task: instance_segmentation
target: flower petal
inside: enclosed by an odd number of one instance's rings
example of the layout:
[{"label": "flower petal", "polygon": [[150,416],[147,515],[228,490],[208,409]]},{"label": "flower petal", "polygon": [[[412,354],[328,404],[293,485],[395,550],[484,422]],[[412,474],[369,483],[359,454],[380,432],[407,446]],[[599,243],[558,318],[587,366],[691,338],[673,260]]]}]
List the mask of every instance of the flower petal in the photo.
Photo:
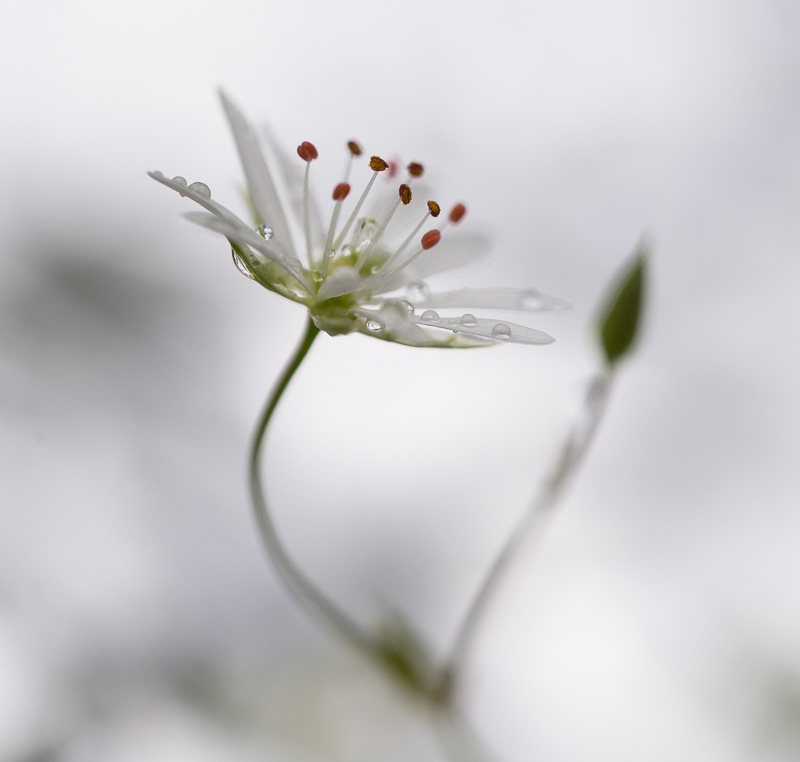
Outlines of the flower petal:
[{"label": "flower petal", "polygon": [[147,173],[150,177],[165,186],[177,192],[182,196],[187,197],[194,201],[218,217],[229,221],[236,224],[246,226],[246,223],[230,210],[208,197],[191,189],[191,186],[187,186],[184,182],[180,183],[168,178],[162,173],[157,171]]},{"label": "flower petal", "polygon": [[197,212],[190,212],[184,216],[196,224],[223,235],[227,238],[247,245],[259,252],[266,259],[279,265],[302,285],[307,295],[311,295],[311,287],[299,264],[295,265],[282,253],[277,245],[263,238],[244,223],[237,224],[214,215]]},{"label": "flower petal", "polygon": [[479,234],[455,231],[445,233],[437,246],[383,282],[378,281],[380,274],[376,276],[376,282],[380,283],[381,292],[388,292],[398,289],[411,282],[418,281],[436,274],[471,264],[489,253],[491,247],[488,237]]},{"label": "flower petal", "polygon": [[407,312],[394,306],[388,306],[377,310],[357,309],[354,313],[365,320],[359,332],[371,337],[415,347],[450,348],[472,348],[491,345],[497,342],[454,334],[446,335],[428,332],[419,327]]},{"label": "flower petal", "polygon": [[284,248],[290,256],[296,256],[287,220],[262,151],[255,133],[243,114],[224,92],[220,91],[220,96],[225,113],[231,128],[247,181],[252,202],[260,218],[258,221],[272,228],[274,237]]},{"label": "flower petal", "polygon": [[570,308],[568,302],[543,294],[535,289],[495,288],[464,288],[446,292],[430,293],[414,302],[414,306],[422,309],[431,308],[435,309],[453,307],[501,309],[527,311],[562,311]]},{"label": "flower petal", "polygon": [[536,345],[550,344],[554,341],[553,337],[542,331],[511,322],[494,319],[477,318],[471,315],[464,315],[460,317],[442,317],[426,316],[411,316],[413,322],[430,327],[447,329],[467,336],[487,339],[500,343],[518,343]]}]

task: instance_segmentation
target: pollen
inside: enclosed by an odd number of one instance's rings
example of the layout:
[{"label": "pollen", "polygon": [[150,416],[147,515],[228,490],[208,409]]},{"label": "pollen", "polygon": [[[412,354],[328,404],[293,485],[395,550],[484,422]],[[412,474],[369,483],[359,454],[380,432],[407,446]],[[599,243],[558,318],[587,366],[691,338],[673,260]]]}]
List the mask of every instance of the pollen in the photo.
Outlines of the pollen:
[{"label": "pollen", "polygon": [[351,154],[351,155],[356,157],[362,155],[362,149],[359,143],[355,140],[351,140],[347,142],[347,147]]},{"label": "pollen", "polygon": [[376,172],[382,172],[386,170],[389,166],[387,162],[378,156],[372,156],[370,159],[369,165],[372,170]]},{"label": "pollen", "polygon": [[424,234],[421,240],[421,245],[424,250],[428,250],[435,246],[441,240],[441,234],[439,230],[433,229]]},{"label": "pollen", "polygon": [[332,197],[334,201],[338,201],[346,199],[350,192],[351,186],[347,183],[342,182],[336,185],[333,191]]},{"label": "pollen", "polygon": [[433,200],[428,200],[427,204],[430,215],[434,217],[438,217],[441,211],[441,207],[437,202]]},{"label": "pollen", "polygon": [[424,172],[424,168],[422,164],[418,162],[412,162],[407,166],[407,170],[410,176],[416,178],[422,176]]},{"label": "pollen", "polygon": [[306,162],[310,162],[318,157],[318,152],[314,144],[308,141],[303,141],[297,148],[297,152],[300,158]]},{"label": "pollen", "polygon": [[466,213],[466,206],[462,203],[457,203],[451,210],[449,215],[449,219],[452,223],[457,224],[463,218]]},{"label": "pollen", "polygon": [[399,189],[399,193],[400,199],[404,205],[408,205],[412,199],[412,193],[409,185],[404,183],[400,185]]}]

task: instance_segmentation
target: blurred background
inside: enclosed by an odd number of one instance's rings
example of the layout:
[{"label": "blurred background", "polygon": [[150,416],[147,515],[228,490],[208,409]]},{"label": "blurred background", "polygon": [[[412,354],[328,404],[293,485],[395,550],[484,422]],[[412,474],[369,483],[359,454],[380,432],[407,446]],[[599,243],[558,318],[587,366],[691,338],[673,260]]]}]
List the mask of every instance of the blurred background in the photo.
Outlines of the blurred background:
[{"label": "blurred background", "polygon": [[655,243],[644,341],[622,372],[596,445],[543,542],[524,553],[495,605],[466,676],[461,706],[475,730],[502,760],[562,762],[797,760],[800,749],[799,487],[798,214],[800,195],[799,6],[778,0],[404,2],[101,2],[9,0],[0,34],[4,102],[0,154],[0,626],[0,759],[15,762],[268,760],[440,760],[446,753],[426,714],[295,606],[262,555],[244,485],[249,433],[265,394],[302,330],[304,312],[237,274],[224,241],[180,219],[193,205],[145,177],[148,169],[205,181],[220,201],[240,210],[241,170],[215,93],[220,85],[288,146],[314,139],[329,173],[342,166],[342,141],[357,137],[368,151],[425,162],[437,199],[470,203],[466,227],[492,235],[494,255],[433,285],[532,285],[574,303],[572,312],[528,320],[558,338],[548,347],[509,346],[467,353],[415,350],[357,337],[319,340],[276,415],[266,454],[268,489],[287,543],[310,574],[365,625],[401,609],[438,653],[445,648],[482,572],[546,471],[598,360],[590,329],[606,287],[645,229]]}]

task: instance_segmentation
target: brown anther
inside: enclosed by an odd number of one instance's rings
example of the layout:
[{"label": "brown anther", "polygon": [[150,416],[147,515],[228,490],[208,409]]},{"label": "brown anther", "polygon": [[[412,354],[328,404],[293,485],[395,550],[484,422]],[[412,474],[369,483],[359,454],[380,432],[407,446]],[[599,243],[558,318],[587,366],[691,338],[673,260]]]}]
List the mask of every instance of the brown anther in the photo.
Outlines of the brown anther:
[{"label": "brown anther", "polygon": [[466,213],[466,206],[462,203],[457,203],[451,210],[449,215],[449,219],[452,223],[456,224],[463,218]]},{"label": "brown anther", "polygon": [[303,141],[297,148],[297,152],[301,159],[308,162],[312,161],[318,157],[318,152],[315,146],[310,141]]},{"label": "brown anther", "polygon": [[424,172],[424,168],[422,164],[417,162],[412,162],[407,166],[407,170],[410,176],[416,178],[422,176]]},{"label": "brown anther", "polygon": [[436,201],[430,200],[427,203],[430,215],[434,217],[438,217],[441,211],[440,205]]},{"label": "brown anther", "polygon": [[376,172],[381,172],[386,170],[390,166],[387,162],[381,158],[377,156],[372,156],[370,159],[369,165],[372,170]]},{"label": "brown anther", "polygon": [[332,197],[334,201],[344,200],[349,194],[351,187],[348,183],[340,183],[335,186],[333,192]]},{"label": "brown anther", "polygon": [[412,193],[409,185],[404,183],[399,186],[399,196],[403,204],[407,205],[411,202],[412,198]]},{"label": "brown anther", "polygon": [[352,156],[360,156],[362,153],[362,149],[359,143],[355,140],[351,140],[347,142],[347,146]]},{"label": "brown anther", "polygon": [[424,234],[421,240],[422,249],[426,250],[430,249],[436,245],[441,239],[441,234],[439,230],[433,229]]}]

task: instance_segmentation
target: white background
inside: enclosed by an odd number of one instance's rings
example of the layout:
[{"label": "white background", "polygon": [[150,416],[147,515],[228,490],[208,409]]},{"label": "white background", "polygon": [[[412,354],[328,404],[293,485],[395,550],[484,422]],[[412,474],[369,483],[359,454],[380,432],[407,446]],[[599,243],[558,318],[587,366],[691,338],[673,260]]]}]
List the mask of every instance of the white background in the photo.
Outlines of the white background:
[{"label": "white background", "polygon": [[9,2],[0,37],[3,103],[0,157],[0,416],[0,758],[4,760],[436,760],[442,753],[427,719],[294,606],[261,556],[243,485],[248,432],[263,397],[302,328],[303,310],[259,289],[234,271],[224,243],[179,218],[190,205],[145,176],[153,168],[207,182],[221,201],[239,207],[240,169],[214,91],[223,85],[252,117],[269,123],[282,142],[317,141],[326,178],[341,167],[343,141],[355,136],[371,151],[424,161],[440,201],[467,200],[470,226],[493,234],[494,256],[442,281],[447,285],[535,285],[576,305],[568,315],[530,321],[556,336],[557,344],[460,353],[413,350],[363,338],[321,338],[275,419],[267,460],[269,487],[286,539],[308,571],[365,624],[400,607],[436,649],[444,648],[482,570],[542,476],[596,362],[590,326],[604,289],[645,229],[654,241],[646,331],[640,352],[623,370],[596,448],[544,542],[524,555],[493,611],[464,684],[463,710],[501,760],[562,762],[794,760],[800,747],[800,619],[797,615],[798,477],[798,174],[800,158],[796,3],[764,0],[383,3]]}]

